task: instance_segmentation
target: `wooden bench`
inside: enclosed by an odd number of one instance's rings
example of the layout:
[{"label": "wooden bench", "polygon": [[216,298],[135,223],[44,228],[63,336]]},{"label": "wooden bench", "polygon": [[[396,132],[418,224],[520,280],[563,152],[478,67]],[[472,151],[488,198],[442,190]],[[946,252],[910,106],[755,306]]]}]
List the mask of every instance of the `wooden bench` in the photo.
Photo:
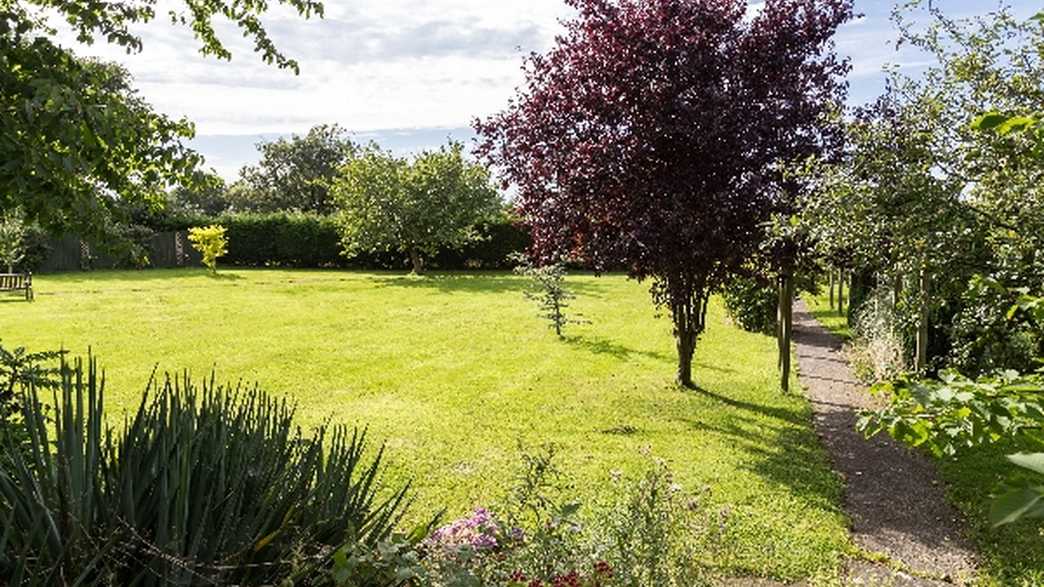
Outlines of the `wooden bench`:
[{"label": "wooden bench", "polygon": [[24,291],[24,296],[27,301],[32,301],[34,298],[32,287],[32,277],[31,273],[0,273],[0,292],[7,291]]}]

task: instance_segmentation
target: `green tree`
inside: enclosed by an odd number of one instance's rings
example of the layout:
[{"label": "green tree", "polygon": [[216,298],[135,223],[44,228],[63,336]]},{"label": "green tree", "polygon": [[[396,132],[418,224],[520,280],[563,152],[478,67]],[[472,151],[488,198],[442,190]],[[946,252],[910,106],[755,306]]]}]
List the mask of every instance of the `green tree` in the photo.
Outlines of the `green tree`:
[{"label": "green tree", "polygon": [[282,211],[296,211],[329,214],[335,209],[329,189],[339,170],[355,153],[357,149],[343,128],[335,124],[314,126],[306,135],[297,135],[257,144],[262,158],[257,165],[244,167],[240,173],[242,186],[237,194],[236,207],[243,210],[263,212]]},{"label": "green tree", "polygon": [[378,251],[397,251],[408,255],[414,272],[423,273],[425,259],[444,247],[463,245],[479,238],[476,225],[494,215],[500,208],[502,202],[486,167],[466,160],[463,155],[463,145],[451,143],[435,151],[424,151],[411,161],[397,157],[372,145],[345,166],[334,185],[334,197],[340,211],[338,217],[347,254]]},{"label": "green tree", "polygon": [[[28,220],[53,230],[71,229],[86,237],[112,237],[120,202],[144,201],[161,206],[163,185],[189,181],[200,158],[182,143],[193,135],[193,126],[187,120],[173,120],[156,112],[133,90],[128,73],[118,66],[82,59],[55,41],[56,30],[48,25],[46,15],[56,15],[72,29],[81,43],[103,40],[132,52],[141,51],[142,41],[131,29],[156,18],[156,3],[150,0],[0,0],[0,209],[22,208]],[[214,20],[220,18],[233,22],[249,38],[264,61],[296,71],[299,66],[276,48],[259,21],[269,2],[221,0],[202,2],[187,0],[168,12],[172,21],[193,29],[203,54],[229,59],[230,53],[215,33]],[[322,5],[314,0],[279,0],[305,17],[322,14]]]},{"label": "green tree", "polygon": [[25,252],[24,242],[28,229],[19,210],[16,210],[0,215],[0,266],[6,266],[7,273],[12,273],[14,266],[22,260]]},{"label": "green tree", "polygon": [[228,194],[229,189],[224,180],[215,173],[198,170],[192,174],[193,182],[177,186],[170,192],[168,199],[168,207],[171,212],[183,212],[204,214],[214,216],[230,211],[232,204]]}]

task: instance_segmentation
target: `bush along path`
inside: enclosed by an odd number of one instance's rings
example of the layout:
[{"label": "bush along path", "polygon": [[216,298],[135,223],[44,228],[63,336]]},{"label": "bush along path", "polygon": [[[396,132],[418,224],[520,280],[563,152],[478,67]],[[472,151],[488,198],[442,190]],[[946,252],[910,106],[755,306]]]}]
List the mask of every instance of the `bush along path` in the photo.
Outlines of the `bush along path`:
[{"label": "bush along path", "polygon": [[975,570],[973,553],[964,536],[958,512],[946,501],[944,488],[930,459],[884,438],[866,439],[855,429],[859,411],[873,406],[874,399],[856,379],[841,353],[841,340],[823,328],[800,301],[794,307],[794,338],[801,382],[813,406],[816,430],[845,484],[844,508],[851,521],[853,540],[868,556],[849,561],[846,584],[881,585],[932,585],[963,584],[971,579]]}]

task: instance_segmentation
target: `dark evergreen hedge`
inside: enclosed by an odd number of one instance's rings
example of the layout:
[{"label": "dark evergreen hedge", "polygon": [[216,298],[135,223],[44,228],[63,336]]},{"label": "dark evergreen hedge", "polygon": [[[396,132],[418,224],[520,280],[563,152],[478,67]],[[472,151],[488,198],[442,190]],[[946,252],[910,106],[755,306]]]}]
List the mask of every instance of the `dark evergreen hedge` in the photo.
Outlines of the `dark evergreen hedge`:
[{"label": "dark evergreen hedge", "polygon": [[[220,261],[223,265],[262,267],[298,267],[303,268],[346,267],[370,269],[401,269],[407,266],[406,256],[398,253],[379,253],[358,255],[349,259],[343,256],[338,227],[333,217],[302,213],[278,212],[274,213],[237,213],[217,217],[191,216],[167,220],[158,230],[183,230],[193,226],[219,224],[227,228],[229,241],[228,252]],[[459,249],[445,249],[427,262],[432,269],[504,269],[512,266],[507,259],[510,254],[528,248],[530,240],[527,230],[505,216],[479,226],[483,239]]]}]

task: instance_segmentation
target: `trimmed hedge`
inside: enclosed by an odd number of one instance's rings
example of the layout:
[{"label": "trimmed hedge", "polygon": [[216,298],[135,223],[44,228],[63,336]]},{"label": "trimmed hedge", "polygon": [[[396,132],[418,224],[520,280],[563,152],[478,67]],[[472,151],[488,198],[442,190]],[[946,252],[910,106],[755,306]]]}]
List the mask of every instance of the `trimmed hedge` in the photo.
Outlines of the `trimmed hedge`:
[{"label": "trimmed hedge", "polygon": [[[407,267],[406,255],[392,252],[363,254],[348,258],[343,256],[339,229],[333,217],[308,213],[276,212],[272,213],[236,213],[216,217],[192,216],[171,219],[155,228],[159,230],[184,230],[193,226],[216,224],[226,227],[229,241],[228,252],[220,261],[223,265],[259,267],[284,267],[309,268],[348,267],[370,269],[401,269]],[[505,216],[478,227],[483,239],[458,249],[445,249],[427,261],[432,269],[503,269],[513,266],[507,259],[511,253],[525,250],[531,244],[528,231]]]}]

